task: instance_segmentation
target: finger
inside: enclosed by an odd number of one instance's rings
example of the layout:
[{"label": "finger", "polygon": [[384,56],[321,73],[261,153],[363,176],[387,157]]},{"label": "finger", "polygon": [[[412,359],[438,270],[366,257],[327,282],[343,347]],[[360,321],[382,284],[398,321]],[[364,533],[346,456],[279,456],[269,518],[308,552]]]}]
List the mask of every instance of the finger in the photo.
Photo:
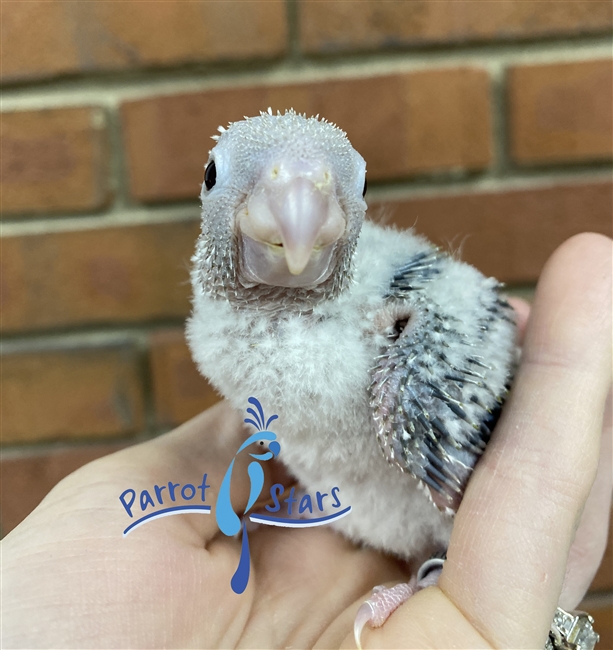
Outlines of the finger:
[{"label": "finger", "polygon": [[611,241],[596,234],[575,237],[558,249],[543,271],[526,335],[522,361],[510,398],[491,442],[472,479],[455,521],[447,562],[438,585],[477,630],[495,647],[543,647],[560,593],[568,554],[580,514],[596,474],[603,409],[611,378],[610,297]]},{"label": "finger", "polygon": [[510,297],[506,299],[514,309],[517,328],[518,345],[522,346],[531,307],[529,303],[521,298],[514,297]]},{"label": "finger", "polygon": [[612,473],[613,457],[612,419],[612,396],[609,392],[603,424],[599,465],[597,475],[584,508],[578,529],[569,554],[568,563],[559,605],[565,609],[575,609],[583,599],[600,565],[608,540],[608,525],[610,513],[613,481]]}]

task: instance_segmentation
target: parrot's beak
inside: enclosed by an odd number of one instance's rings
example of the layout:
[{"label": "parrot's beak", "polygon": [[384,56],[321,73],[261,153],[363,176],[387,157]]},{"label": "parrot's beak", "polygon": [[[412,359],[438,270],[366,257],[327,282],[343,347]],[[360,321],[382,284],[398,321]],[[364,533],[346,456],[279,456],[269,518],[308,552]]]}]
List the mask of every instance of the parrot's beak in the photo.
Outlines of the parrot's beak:
[{"label": "parrot's beak", "polygon": [[335,186],[331,173],[324,165],[301,161],[293,164],[277,164],[271,166],[255,186],[238,218],[238,227],[240,232],[242,269],[248,281],[278,286],[297,287],[314,286],[325,280],[332,272],[335,244],[345,231],[346,221],[336,196]]}]

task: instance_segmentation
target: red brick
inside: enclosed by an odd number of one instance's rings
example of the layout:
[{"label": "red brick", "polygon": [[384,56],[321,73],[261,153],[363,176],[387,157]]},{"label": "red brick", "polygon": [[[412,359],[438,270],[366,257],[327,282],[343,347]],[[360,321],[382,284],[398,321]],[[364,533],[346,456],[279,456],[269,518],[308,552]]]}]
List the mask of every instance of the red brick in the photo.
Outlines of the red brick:
[{"label": "red brick", "polygon": [[516,67],[510,70],[508,87],[510,119],[510,138],[512,157],[518,164],[534,164],[610,160],[613,156],[613,59],[571,63]]},{"label": "red brick", "polygon": [[199,229],[199,221],[179,222],[6,237],[2,240],[2,327],[4,331],[27,330],[94,323],[129,322],[186,316],[189,311],[188,267]]},{"label": "red brick", "polygon": [[282,86],[264,86],[215,90],[198,93],[149,98],[125,103],[121,111],[127,149],[131,192],[138,199],[145,201],[194,197],[198,195],[208,151],[212,146],[210,136],[216,133],[218,125],[241,119],[246,115],[254,115],[270,106],[275,110],[294,108],[309,115],[320,114],[346,130],[354,146],[366,158],[370,179],[389,179],[449,169],[482,169],[490,162],[491,154],[489,81],[485,71],[471,68],[453,69],[334,80]]},{"label": "red brick", "polygon": [[602,1],[588,2],[581,0],[527,2],[523,0],[508,0],[461,2],[450,0],[401,2],[385,0],[363,0],[359,2],[337,1],[317,2],[299,0],[300,41],[304,50],[311,53],[326,53],[360,49],[392,49],[438,43],[460,43],[491,40],[500,40],[599,33],[609,30],[613,24],[611,3]]},{"label": "red brick", "polygon": [[108,170],[107,131],[103,109],[95,107],[79,107],[45,110],[1,113],[1,138],[2,163],[1,172],[3,213],[15,213],[94,210],[103,206],[109,198],[107,175]]},{"label": "red brick", "polygon": [[590,588],[590,591],[602,591],[613,590],[613,510],[612,508],[609,526],[609,536],[607,548],[597,574],[594,579]]},{"label": "red brick", "polygon": [[2,534],[5,535],[18,525],[42,500],[51,489],[63,478],[83,465],[103,456],[125,447],[125,443],[115,443],[111,444],[95,444],[68,450],[56,450],[43,452],[34,449],[27,455],[20,455],[7,458],[5,454],[0,466],[0,506]]},{"label": "red brick", "polygon": [[412,227],[445,248],[460,249],[462,258],[476,266],[486,274],[494,276],[507,283],[535,282],[549,255],[565,240],[575,234],[585,231],[599,232],[611,236],[613,209],[613,185],[609,182],[557,184],[538,188],[483,193],[479,192],[409,199],[374,205],[369,213],[374,217],[383,210],[383,214],[402,228]]},{"label": "red brick", "polygon": [[405,155],[408,173],[423,173],[456,168],[475,170],[486,168],[491,159],[491,109],[489,99],[489,79],[485,71],[474,69],[455,69],[411,73],[406,83],[409,92],[405,92],[407,133],[407,151]]},{"label": "red brick", "polygon": [[100,348],[56,350],[6,354],[2,358],[2,443],[19,443],[43,440],[80,437],[123,435],[139,431],[143,426],[143,399],[138,360],[135,350],[124,344]]},{"label": "red brick", "polygon": [[183,328],[158,331],[151,336],[151,366],[156,417],[158,424],[169,427],[179,425],[215,404],[220,398],[211,386],[199,373],[193,361],[185,339]]},{"label": "red brick", "polygon": [[5,81],[46,77],[60,74],[81,73],[104,70],[176,65],[191,63],[280,56],[286,51],[287,32],[285,3],[281,0],[257,2],[108,2],[101,0],[89,0],[88,2],[56,1],[3,2],[1,6],[2,18],[2,76]]}]

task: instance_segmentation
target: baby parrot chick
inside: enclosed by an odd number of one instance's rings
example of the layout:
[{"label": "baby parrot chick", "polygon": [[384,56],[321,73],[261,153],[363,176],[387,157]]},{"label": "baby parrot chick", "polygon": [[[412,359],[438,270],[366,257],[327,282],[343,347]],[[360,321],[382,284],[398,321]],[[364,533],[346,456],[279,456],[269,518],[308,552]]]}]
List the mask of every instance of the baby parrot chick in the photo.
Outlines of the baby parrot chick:
[{"label": "baby parrot chick", "polygon": [[510,306],[500,295],[500,283],[441,250],[413,232],[380,226],[365,220],[366,163],[341,129],[325,120],[289,112],[273,115],[271,111],[223,127],[209,156],[202,191],[202,227],[192,264],[193,312],[187,324],[187,338],[200,372],[239,410],[252,394],[279,416],[276,430],[281,449],[280,459],[305,490],[312,493],[338,486],[344,503],[351,504],[352,512],[332,524],[349,539],[403,558],[421,561],[446,548],[456,511],[473,468],[485,448],[511,380],[515,358],[514,323]]}]

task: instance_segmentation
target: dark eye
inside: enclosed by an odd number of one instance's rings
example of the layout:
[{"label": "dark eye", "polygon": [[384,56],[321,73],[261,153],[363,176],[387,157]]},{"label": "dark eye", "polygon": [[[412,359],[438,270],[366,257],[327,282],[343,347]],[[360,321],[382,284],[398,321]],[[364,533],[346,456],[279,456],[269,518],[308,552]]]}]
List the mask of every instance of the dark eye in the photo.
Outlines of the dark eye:
[{"label": "dark eye", "polygon": [[262,441],[260,441],[260,445],[263,446],[264,446],[264,442]]},{"label": "dark eye", "polygon": [[367,191],[367,179],[365,178],[364,182],[363,193],[363,197],[364,197]]},{"label": "dark eye", "polygon": [[214,161],[211,161],[207,166],[205,170],[204,180],[207,190],[211,190],[214,185],[215,185],[216,181],[216,166]]}]

